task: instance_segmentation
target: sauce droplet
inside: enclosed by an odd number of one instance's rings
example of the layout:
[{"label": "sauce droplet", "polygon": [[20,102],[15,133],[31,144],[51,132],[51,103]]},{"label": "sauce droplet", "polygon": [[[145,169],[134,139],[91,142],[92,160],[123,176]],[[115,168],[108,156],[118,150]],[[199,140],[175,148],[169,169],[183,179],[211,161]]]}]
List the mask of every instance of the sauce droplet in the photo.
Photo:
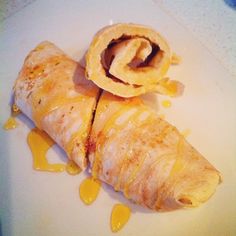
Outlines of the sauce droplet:
[{"label": "sauce droplet", "polygon": [[190,135],[191,131],[190,129],[186,129],[181,132],[182,134],[185,138]]},{"label": "sauce droplet", "polygon": [[112,210],[111,217],[111,228],[112,232],[116,232],[120,230],[128,221],[131,213],[130,208],[123,204],[115,204]]},{"label": "sauce droplet", "polygon": [[162,106],[166,108],[167,108],[171,107],[172,103],[171,105],[171,101],[167,100],[163,100],[162,102]]},{"label": "sauce droplet", "polygon": [[14,117],[9,117],[8,119],[3,126],[4,129],[7,130],[16,128],[18,125]]},{"label": "sauce droplet", "polygon": [[11,109],[13,117],[14,116],[16,116],[21,113],[21,111],[16,104],[13,104]]},{"label": "sauce droplet", "polygon": [[100,190],[101,183],[93,178],[89,177],[84,180],[83,181],[80,185],[79,191],[80,193],[80,197],[83,202],[87,205],[89,205],[96,200],[97,197]]},{"label": "sauce droplet", "polygon": [[31,150],[33,157],[33,168],[37,170],[44,171],[57,172],[61,172],[65,170],[65,165],[63,164],[52,164],[48,163],[46,156],[46,154],[49,149],[54,143],[54,142],[45,132],[40,130],[36,128],[33,128],[28,135],[27,140],[29,146]]},{"label": "sauce droplet", "polygon": [[175,53],[173,53],[171,59],[171,64],[173,65],[177,65],[181,63],[181,57],[179,56]]},{"label": "sauce droplet", "polygon": [[66,170],[68,174],[73,175],[79,174],[81,171],[80,167],[77,165],[76,164],[74,161],[70,160],[69,160],[66,166]]}]

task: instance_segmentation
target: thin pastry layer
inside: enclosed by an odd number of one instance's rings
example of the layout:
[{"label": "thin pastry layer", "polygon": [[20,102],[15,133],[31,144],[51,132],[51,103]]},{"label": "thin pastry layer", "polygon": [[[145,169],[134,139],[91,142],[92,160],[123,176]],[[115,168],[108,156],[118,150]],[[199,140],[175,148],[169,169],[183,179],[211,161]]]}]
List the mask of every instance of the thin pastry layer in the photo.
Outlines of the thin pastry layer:
[{"label": "thin pastry layer", "polygon": [[122,98],[103,92],[98,104],[90,137],[89,156],[93,177],[98,178],[114,187],[115,190],[123,192],[126,197],[140,204],[155,210],[167,211],[185,207],[196,207],[208,200],[215,190],[221,179],[220,174],[200,153],[189,144],[176,128],[157,116],[155,112],[143,104],[139,98],[127,99]]},{"label": "thin pastry layer", "polygon": [[58,48],[53,44],[49,42],[42,42],[33,50],[29,54],[26,58],[14,86],[15,100],[16,105],[20,108],[22,112],[30,118],[35,124],[39,128],[47,132],[66,152],[69,158],[73,160],[83,169],[87,166],[86,154],[87,150],[87,138],[90,130],[92,117],[95,108],[96,102],[99,92],[99,88],[84,78],[84,69],[76,62],[68,57]]}]

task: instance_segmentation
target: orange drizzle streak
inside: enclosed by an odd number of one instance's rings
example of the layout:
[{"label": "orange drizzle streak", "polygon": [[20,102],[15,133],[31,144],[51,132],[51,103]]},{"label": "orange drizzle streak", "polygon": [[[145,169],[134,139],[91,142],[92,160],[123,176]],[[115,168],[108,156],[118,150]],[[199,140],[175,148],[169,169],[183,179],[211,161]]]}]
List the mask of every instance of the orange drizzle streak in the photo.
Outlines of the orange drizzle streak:
[{"label": "orange drizzle streak", "polygon": [[14,117],[9,117],[8,119],[3,126],[4,129],[7,130],[13,129],[17,127],[18,124],[17,123]]},{"label": "orange drizzle streak", "polygon": [[[113,125],[114,127],[112,128],[117,129],[122,127],[125,125],[115,125],[115,122],[118,117],[123,114],[130,109],[130,108],[131,107],[126,105],[119,110],[107,121],[102,130],[103,135],[98,139],[97,143],[98,147],[95,154],[95,158],[92,170],[92,176],[95,178],[97,178],[98,170],[99,172],[99,167],[101,159],[101,155],[103,150],[104,143],[106,139],[106,135]],[[127,124],[127,121],[123,123]]]},{"label": "orange drizzle streak", "polygon": [[[128,194],[128,190],[130,185],[133,181],[138,172],[142,165],[145,158],[145,156],[143,156],[141,161],[140,162],[132,171],[124,187],[124,193],[125,197],[129,198]],[[121,188],[120,184],[121,178],[128,164],[129,156],[130,158],[130,153],[128,152],[128,153],[123,160],[118,177],[117,183],[115,186],[115,190],[117,191]],[[130,119],[134,125],[137,125],[139,122],[139,116],[146,110],[144,107],[143,109],[139,109]],[[129,146],[127,150],[127,152],[132,145],[133,145],[133,142],[130,142],[135,140],[133,140],[133,138],[129,143]],[[151,119],[150,113],[148,117],[146,117],[146,122]]]},{"label": "orange drizzle streak", "polygon": [[57,172],[61,172],[65,170],[65,165],[63,164],[49,164],[46,158],[46,154],[49,149],[54,143],[54,142],[45,132],[40,130],[36,128],[33,128],[28,135],[27,140],[33,156],[33,168],[37,170],[44,171]]},{"label": "orange drizzle streak", "polygon": [[163,100],[162,102],[162,106],[166,108],[170,108],[172,104],[171,101],[167,100]]},{"label": "orange drizzle streak", "polygon": [[77,165],[76,164],[74,161],[70,160],[67,162],[67,163],[65,168],[68,174],[72,175],[76,175],[80,173],[81,171],[80,167]]},{"label": "orange drizzle streak", "polygon": [[171,64],[173,65],[177,65],[181,63],[181,57],[179,56],[175,53],[173,53],[171,59]]},{"label": "orange drizzle streak", "polygon": [[164,154],[164,156],[162,157],[168,156],[172,157],[173,155],[173,160],[175,157],[175,161],[170,171],[168,176],[160,188],[160,192],[162,191],[162,195],[161,193],[160,196],[159,195],[155,204],[158,209],[162,202],[163,201],[164,195],[165,194],[167,190],[165,190],[165,191],[161,189],[164,188],[166,182],[167,184],[170,178],[171,179],[175,174],[176,173],[183,169],[183,163],[182,159],[183,157],[183,153],[184,137],[181,135],[180,134],[179,140],[177,144],[176,152],[172,154],[173,153],[168,154]]},{"label": "orange drizzle streak", "polygon": [[13,104],[11,109],[12,115],[12,116],[16,116],[21,113],[21,111],[17,106],[16,104]]},{"label": "orange drizzle streak", "polygon": [[176,159],[174,164],[169,175],[169,177],[173,176],[176,172],[180,171],[183,167],[182,156],[183,158],[183,152],[184,138],[181,134],[178,142],[177,147]]},{"label": "orange drizzle streak", "polygon": [[3,129],[8,130],[16,128],[18,125],[18,124],[15,119],[16,116],[21,113],[20,109],[18,108],[16,104],[13,104],[11,108],[11,115],[4,124],[3,127]]}]

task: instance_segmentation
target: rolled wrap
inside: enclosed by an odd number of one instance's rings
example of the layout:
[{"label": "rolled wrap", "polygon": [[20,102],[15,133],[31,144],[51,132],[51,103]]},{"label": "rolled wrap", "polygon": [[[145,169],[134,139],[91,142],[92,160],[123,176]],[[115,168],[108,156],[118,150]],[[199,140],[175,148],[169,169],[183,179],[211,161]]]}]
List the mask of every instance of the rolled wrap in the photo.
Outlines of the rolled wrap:
[{"label": "rolled wrap", "polygon": [[143,104],[139,98],[125,99],[103,92],[98,104],[90,137],[89,148],[89,158],[92,170],[92,174],[94,178],[98,178],[114,187],[115,190],[123,192],[126,197],[137,203],[155,210],[168,211],[186,207],[196,207],[208,200],[215,190],[221,179],[220,173],[195,149],[189,144],[176,128],[161,118],[152,110]]},{"label": "rolled wrap", "polygon": [[39,129],[46,131],[50,137],[54,139],[66,152],[69,158],[76,162],[83,170],[87,165],[86,155],[87,149],[87,138],[90,130],[92,117],[99,91],[98,87],[93,84],[84,78],[84,69],[77,63],[64,54],[60,49],[50,42],[42,42],[33,50],[29,54],[26,58],[14,86],[15,100],[16,105],[21,109],[21,111],[31,119]]},{"label": "rolled wrap", "polygon": [[170,80],[164,77],[168,69],[171,62],[171,54],[169,46],[163,37],[154,30],[146,26],[131,24],[117,24],[101,29],[94,37],[86,55],[86,75],[87,79],[91,80],[101,88],[115,95],[123,97],[132,97],[147,93],[148,92],[157,92],[174,96],[179,95],[183,89],[183,85],[179,82]]}]

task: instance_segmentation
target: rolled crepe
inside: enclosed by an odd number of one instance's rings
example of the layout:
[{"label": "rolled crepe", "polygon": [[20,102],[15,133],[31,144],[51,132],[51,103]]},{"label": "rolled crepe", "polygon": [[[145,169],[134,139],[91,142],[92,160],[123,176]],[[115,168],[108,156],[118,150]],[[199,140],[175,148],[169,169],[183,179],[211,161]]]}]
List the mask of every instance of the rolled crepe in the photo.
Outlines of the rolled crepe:
[{"label": "rolled crepe", "polygon": [[147,93],[148,92],[157,92],[174,96],[179,95],[183,89],[183,85],[179,82],[170,80],[164,77],[168,69],[171,62],[171,54],[169,46],[163,37],[154,30],[145,26],[132,24],[115,24],[101,29],[95,36],[91,43],[86,56],[86,74],[87,78],[97,84],[101,88],[113,94],[124,97],[132,97]]},{"label": "rolled crepe", "polygon": [[21,109],[21,111],[31,119],[39,129],[46,131],[66,152],[69,158],[76,162],[83,170],[87,165],[86,155],[87,149],[87,138],[90,130],[92,117],[99,91],[97,87],[84,78],[84,71],[82,67],[63,53],[60,49],[50,42],[42,42],[33,50],[27,56],[14,86],[15,100],[16,105]]},{"label": "rolled crepe", "polygon": [[185,207],[196,207],[210,198],[214,192],[221,179],[220,174],[200,153],[189,144],[176,128],[161,118],[152,110],[143,104],[139,98],[127,99],[122,98],[103,92],[98,104],[90,137],[89,150],[89,158],[92,170],[92,174],[94,178],[98,178],[114,187],[115,190],[123,192],[126,197],[141,205],[148,207],[155,210],[167,211]]}]

